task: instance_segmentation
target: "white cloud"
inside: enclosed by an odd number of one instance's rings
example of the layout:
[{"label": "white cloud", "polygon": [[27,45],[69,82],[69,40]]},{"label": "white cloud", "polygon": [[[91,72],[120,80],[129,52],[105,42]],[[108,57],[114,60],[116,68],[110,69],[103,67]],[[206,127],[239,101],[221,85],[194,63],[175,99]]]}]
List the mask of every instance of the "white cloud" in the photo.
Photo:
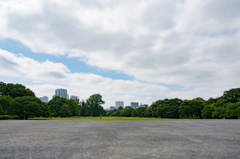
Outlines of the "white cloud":
[{"label": "white cloud", "polygon": [[16,55],[0,49],[0,76],[14,77],[22,79],[24,84],[35,92],[37,96],[42,96],[47,95],[50,99],[54,93],[55,89],[65,87],[68,91],[69,95],[76,95],[80,96],[80,99],[87,99],[91,95],[97,93],[101,94],[106,102],[105,108],[114,104],[116,100],[124,100],[126,104],[131,102],[133,100],[144,103],[150,104],[154,101],[158,99],[157,97],[164,95],[164,92],[168,92],[169,90],[167,87],[159,85],[140,82],[139,81],[119,80],[115,80],[97,75],[93,74],[79,73],[71,73],[68,68],[64,65],[60,63],[54,63],[50,61],[39,62],[27,57],[25,57],[22,55]]},{"label": "white cloud", "polygon": [[[240,2],[237,0],[223,0],[219,1],[215,0],[206,1],[196,0],[170,0],[160,1],[154,0],[146,1],[142,0],[132,1],[121,0],[117,1],[106,0],[90,1],[78,0],[62,1],[55,1],[37,0],[33,2],[29,0],[13,1],[0,1],[0,11],[1,15],[0,22],[0,37],[15,39],[20,41],[35,52],[44,52],[49,54],[62,55],[78,58],[90,65],[103,69],[116,70],[134,77],[137,81],[119,81],[121,88],[114,84],[116,90],[122,92],[122,88],[126,87],[131,88],[129,95],[133,95],[137,89],[138,84],[144,87],[143,89],[150,92],[153,91],[154,96],[158,96],[152,87],[156,87],[161,90],[162,86],[137,82],[142,81],[181,86],[184,89],[179,92],[172,92],[164,87],[163,92],[159,96],[164,94],[168,97],[180,96],[185,95],[187,99],[193,95],[207,97],[212,96],[213,93],[234,87],[239,87],[240,74],[239,73],[239,42],[240,36],[239,32],[240,24]],[[48,74],[52,74],[45,80],[53,79],[58,76],[63,81],[69,80],[69,75],[72,82],[79,78],[81,79],[80,75],[87,79],[88,82],[83,82],[89,89],[84,90],[90,93],[92,89],[90,84],[95,83],[102,83],[103,87],[97,90],[105,89],[109,91],[107,83],[116,83],[116,81],[106,78],[90,74],[76,74],[71,74],[66,67],[58,64],[67,69],[61,72],[48,70]],[[31,79],[30,75],[26,71],[20,70],[25,75],[24,77]],[[47,66],[55,63],[47,61],[43,64]],[[31,60],[26,61],[31,65]],[[12,68],[16,65],[9,64]],[[34,76],[41,76],[40,73]],[[44,70],[44,66],[42,66],[41,70]]]}]

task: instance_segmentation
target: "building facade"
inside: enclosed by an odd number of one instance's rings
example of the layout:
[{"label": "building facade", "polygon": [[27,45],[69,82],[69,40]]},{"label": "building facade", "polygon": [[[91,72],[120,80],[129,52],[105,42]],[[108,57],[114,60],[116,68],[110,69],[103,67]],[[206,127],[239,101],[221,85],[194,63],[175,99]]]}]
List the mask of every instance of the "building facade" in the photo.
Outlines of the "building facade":
[{"label": "building facade", "polygon": [[137,102],[130,102],[131,107],[134,108],[138,107],[139,105],[139,103]]},{"label": "building facade", "polygon": [[67,93],[67,89],[63,89],[59,88],[61,89],[56,89],[55,91],[55,95],[54,94],[53,98],[56,96],[59,96],[64,98],[69,99],[69,95]]},{"label": "building facade", "polygon": [[78,99],[79,101],[79,96],[72,95],[71,94],[70,99],[77,100]]},{"label": "building facade", "polygon": [[144,107],[148,108],[148,104],[141,104],[137,107]]},{"label": "building facade", "polygon": [[124,109],[124,102],[122,101],[116,101],[115,104],[115,108],[118,109],[121,105]]},{"label": "building facade", "polygon": [[115,107],[114,106],[110,106],[110,110],[115,110]]},{"label": "building facade", "polygon": [[39,97],[39,99],[43,102],[48,103],[48,97],[46,96],[42,96],[44,97]]}]

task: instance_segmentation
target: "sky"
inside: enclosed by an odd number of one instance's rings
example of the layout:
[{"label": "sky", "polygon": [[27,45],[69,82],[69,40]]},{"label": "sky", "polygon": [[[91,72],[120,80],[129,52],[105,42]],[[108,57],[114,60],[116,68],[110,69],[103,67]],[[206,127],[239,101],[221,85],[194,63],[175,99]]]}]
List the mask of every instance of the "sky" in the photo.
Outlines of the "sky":
[{"label": "sky", "polygon": [[240,0],[234,0],[160,0],[96,0],[92,1],[80,0],[0,0],[0,81],[7,83],[20,83],[34,91],[37,97],[48,96],[50,100],[56,89],[61,88],[67,89],[69,95],[76,95],[85,100],[93,94],[101,94],[105,102],[104,109],[115,105],[115,101],[124,101],[124,105],[130,105],[130,102],[137,102],[150,105],[157,100],[168,98],[190,99],[201,97],[206,100],[212,97],[219,97],[227,90],[240,87]]}]

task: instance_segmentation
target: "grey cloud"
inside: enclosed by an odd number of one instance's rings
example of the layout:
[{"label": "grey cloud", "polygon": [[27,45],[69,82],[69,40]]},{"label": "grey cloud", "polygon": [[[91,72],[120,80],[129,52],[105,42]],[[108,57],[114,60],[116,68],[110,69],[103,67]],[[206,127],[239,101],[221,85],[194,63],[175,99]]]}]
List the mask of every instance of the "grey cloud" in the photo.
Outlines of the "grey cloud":
[{"label": "grey cloud", "polygon": [[169,29],[175,26],[175,23],[173,17],[174,15],[178,14],[178,11],[175,4],[179,3],[181,1],[170,0],[168,1],[160,1],[147,9],[143,16],[143,24],[141,25],[148,25],[150,28],[161,31]]},{"label": "grey cloud", "polygon": [[229,21],[237,18],[239,19],[240,14],[239,9],[240,11],[240,1],[238,0],[223,0],[219,1],[213,0],[209,2],[203,7],[202,13],[208,18],[212,18],[218,20],[225,21]]},{"label": "grey cloud", "polygon": [[91,1],[81,0],[79,0],[76,2],[88,8],[98,8],[102,9],[103,7],[102,3],[101,3],[98,1],[93,1],[89,0]]},{"label": "grey cloud", "polygon": [[[69,9],[48,1],[42,5],[42,13],[24,14],[8,13],[8,28],[21,35],[20,41],[28,40],[38,45],[40,49],[45,46],[49,47],[48,54],[55,48],[61,47],[68,52],[82,50],[90,54],[85,54],[86,61],[91,64],[106,69],[117,69],[140,80],[159,82],[165,82],[168,78],[170,84],[188,85],[192,84],[198,85],[205,84],[205,81],[211,82],[217,81],[222,73],[217,71],[225,65],[226,67],[233,65],[230,63],[237,63],[239,58],[239,44],[237,35],[239,22],[232,24],[230,20],[238,20],[240,14],[239,10],[240,2],[232,0],[224,0],[220,1],[214,0],[206,2],[196,1],[200,4],[207,3],[203,6],[190,5],[195,2],[192,1],[188,7],[188,1],[172,1],[155,1],[154,5],[146,3],[148,5],[144,11],[139,13],[140,21],[138,16],[128,23],[125,29],[112,32],[102,31],[95,24],[89,27],[79,20],[75,12],[78,8]],[[126,5],[128,1],[95,2],[91,1],[75,1],[87,8],[96,9],[104,12],[104,9],[111,10],[111,7],[123,4]],[[147,30],[143,35],[135,36],[132,32],[132,26],[139,26],[140,29]],[[58,78],[65,78],[63,74],[53,73],[48,74]],[[205,61],[208,61],[207,67],[215,66],[208,70],[202,67]],[[104,65],[107,61],[98,56],[105,57],[112,65],[116,64],[117,66]],[[153,51],[152,47],[158,43],[162,46]],[[178,3],[181,3],[183,7],[179,9]],[[214,24],[208,24],[212,19],[214,20]],[[198,10],[199,15],[194,15],[196,10]],[[215,26],[222,26],[219,30]],[[195,34],[198,30],[201,34]],[[90,63],[91,59],[92,57],[94,62]],[[227,70],[224,75],[228,76]],[[100,51],[100,54],[93,54]],[[133,1],[138,5],[137,1]],[[177,19],[180,17],[184,19]],[[237,79],[238,77],[232,77]]]},{"label": "grey cloud", "polygon": [[40,75],[43,77],[50,78],[48,77],[53,78],[57,80],[60,80],[68,77],[62,73],[58,72],[47,72],[43,74]]},{"label": "grey cloud", "polygon": [[20,31],[23,34],[30,39],[34,33],[36,35],[40,34],[40,36],[36,37],[38,40],[45,41],[46,45],[50,45],[53,47],[61,46],[68,50],[81,49],[88,52],[103,51],[112,51],[123,54],[128,53],[131,49],[131,44],[134,38],[126,34],[120,33],[106,33],[94,28],[86,28],[77,18],[73,13],[69,12],[69,13],[64,12],[59,5],[53,4],[52,5],[48,3],[43,6],[43,15],[21,15],[9,14],[8,21],[8,27],[14,30]]},{"label": "grey cloud", "polygon": [[3,69],[13,70],[17,70],[19,65],[17,63],[13,62],[2,56],[0,56],[0,63],[1,67],[5,68]]}]

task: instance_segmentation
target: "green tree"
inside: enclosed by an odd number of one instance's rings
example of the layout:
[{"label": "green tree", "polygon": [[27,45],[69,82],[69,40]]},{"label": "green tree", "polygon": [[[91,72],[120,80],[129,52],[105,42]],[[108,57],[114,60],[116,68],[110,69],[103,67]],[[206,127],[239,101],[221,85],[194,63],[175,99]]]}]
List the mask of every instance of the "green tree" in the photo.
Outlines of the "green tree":
[{"label": "green tree", "polygon": [[159,114],[157,113],[159,113],[157,108],[159,108],[157,107],[163,103],[163,101],[161,100],[159,100],[155,102],[149,107],[149,110],[151,110],[151,113],[152,117],[158,117]]},{"label": "green tree", "polygon": [[107,110],[106,116],[112,116],[112,114],[116,111],[114,110],[109,110],[108,112]]},{"label": "green tree", "polygon": [[7,110],[12,100],[12,98],[8,96],[0,96],[0,106],[1,104],[3,111],[6,113],[4,114],[8,114]]},{"label": "green tree", "polygon": [[237,102],[236,104],[237,108],[234,110],[234,114],[238,117],[240,117],[240,102]]},{"label": "green tree", "polygon": [[106,111],[102,108],[104,107],[100,106],[98,107],[99,111],[99,115],[102,116],[106,116]]},{"label": "green tree", "polygon": [[27,103],[23,105],[23,113],[24,111],[23,115],[28,118],[28,117],[41,116],[40,105],[41,104],[37,104],[39,103],[32,101],[28,101],[30,102],[25,102]]},{"label": "green tree", "polygon": [[226,112],[225,108],[221,107],[214,108],[214,111],[212,112],[212,116],[213,118],[217,118],[221,119],[222,118],[226,118]]},{"label": "green tree", "polygon": [[240,97],[240,88],[234,88],[227,91],[224,91],[223,98],[228,100],[229,102],[233,102],[234,103],[238,102],[238,100]]},{"label": "green tree", "polygon": [[212,114],[214,110],[214,104],[210,105],[206,105],[202,111],[202,116],[204,119],[208,119],[212,118]]},{"label": "green tree", "polygon": [[80,103],[80,107],[81,111],[80,112],[80,116],[85,116],[83,117],[90,116],[90,111],[88,106],[84,100],[81,102]]},{"label": "green tree", "polygon": [[145,115],[145,113],[146,107],[139,107],[141,108],[134,109],[131,114],[132,114],[133,117],[144,117]]},{"label": "green tree", "polygon": [[218,98],[209,98],[208,100],[204,102],[204,105],[210,105],[215,104],[218,100]]},{"label": "green tree", "polygon": [[117,110],[111,115],[114,116],[122,116],[122,114],[123,110]]},{"label": "green tree", "polygon": [[41,115],[39,116],[48,117],[51,115],[51,112],[47,104],[48,103],[42,102],[40,109]]},{"label": "green tree", "polygon": [[59,116],[59,114],[58,114],[61,108],[64,104],[67,104],[68,106],[68,100],[65,98],[57,96],[56,96],[48,102],[49,109],[51,110],[51,115],[54,116]]},{"label": "green tree", "polygon": [[240,117],[240,102],[237,102],[236,105],[236,109],[234,111],[234,115],[235,113],[237,117]]},{"label": "green tree", "polygon": [[35,97],[35,96],[34,92],[24,86],[20,84],[15,84],[9,83],[7,84],[3,82],[0,82],[0,91],[2,96],[9,96],[13,98],[25,96],[31,96]]},{"label": "green tree", "polygon": [[69,99],[68,101],[68,105],[71,112],[73,116],[77,116],[81,114],[80,113],[78,107],[77,101],[72,99]]},{"label": "green tree", "polygon": [[215,104],[215,107],[225,107],[223,108],[227,107],[228,101],[229,100],[225,99],[219,98]]},{"label": "green tree", "polygon": [[102,100],[102,96],[99,94],[93,94],[95,95],[91,95],[87,100],[87,105],[89,106],[90,110],[91,117],[92,116],[99,116],[101,112],[102,107],[101,104],[105,104],[105,101]]},{"label": "green tree", "polygon": [[[147,110],[148,110],[148,115],[146,116],[152,115],[154,117],[172,118],[179,118],[179,112],[178,112],[180,104],[182,103],[182,100],[177,98],[173,98],[175,99],[169,99],[159,100],[152,104]],[[151,109],[151,113],[150,111]]]},{"label": "green tree", "polygon": [[[30,96],[24,96],[22,97],[17,97],[13,99],[10,105],[7,110],[9,114],[16,115],[27,118],[30,116],[48,116],[48,113],[47,111],[42,111],[46,109],[44,105],[39,98]],[[47,114],[45,114],[46,112]]]},{"label": "green tree", "polygon": [[238,107],[236,103],[233,103],[229,102],[226,108],[226,118],[237,118],[238,116],[238,114],[236,112],[237,107]]},{"label": "green tree", "polygon": [[204,103],[205,101],[203,98],[199,97],[192,99],[194,100]]},{"label": "green tree", "polygon": [[72,115],[72,114],[68,105],[67,104],[63,104],[61,107],[60,111],[58,112],[59,116],[64,117],[68,117]]},{"label": "green tree", "polygon": [[147,109],[146,107],[145,113],[145,117],[152,117],[152,107],[148,107]]},{"label": "green tree", "polygon": [[120,106],[119,105],[118,110],[122,111],[120,110],[123,110],[123,108],[124,107]]},{"label": "green tree", "polygon": [[5,113],[3,110],[1,104],[0,106],[0,115],[4,115]]},{"label": "green tree", "polygon": [[201,118],[201,112],[204,106],[204,103],[201,101],[193,99],[194,100],[184,100],[179,107],[179,113],[181,116],[182,117],[193,118],[191,117],[197,118]]}]

